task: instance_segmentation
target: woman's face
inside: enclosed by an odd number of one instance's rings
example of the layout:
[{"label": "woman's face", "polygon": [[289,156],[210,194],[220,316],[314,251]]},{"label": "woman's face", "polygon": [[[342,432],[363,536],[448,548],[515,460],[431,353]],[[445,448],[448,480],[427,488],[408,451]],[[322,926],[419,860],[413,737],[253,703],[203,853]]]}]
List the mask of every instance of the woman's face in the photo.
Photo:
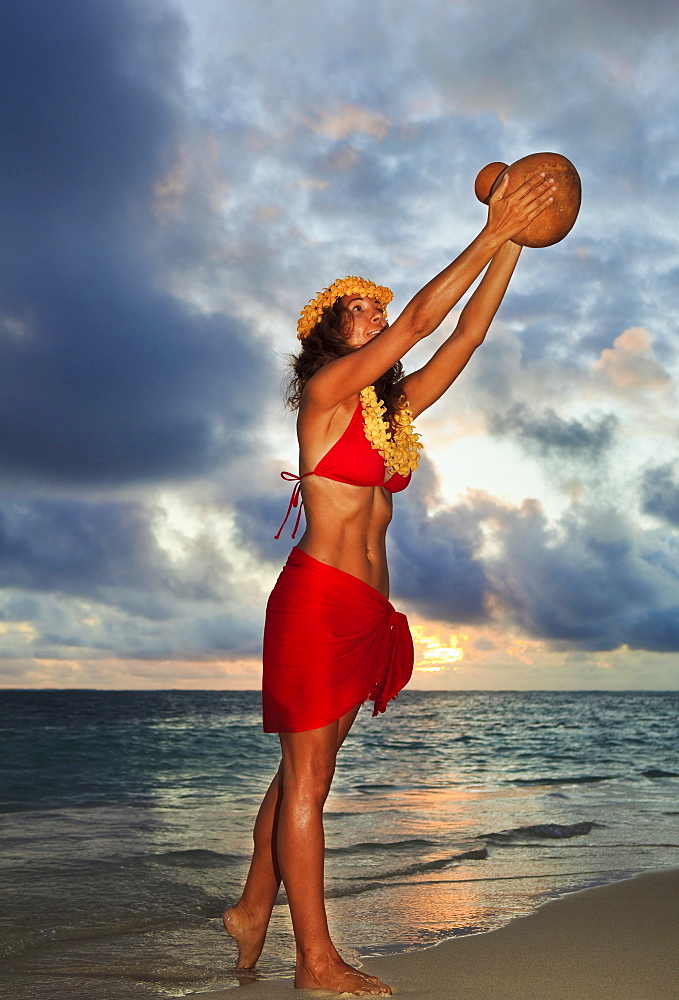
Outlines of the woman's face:
[{"label": "woman's face", "polygon": [[388,325],[383,308],[375,299],[356,295],[342,296],[342,304],[349,313],[351,318],[351,327],[347,336],[347,342],[352,348],[357,349],[362,347],[385,329]]}]

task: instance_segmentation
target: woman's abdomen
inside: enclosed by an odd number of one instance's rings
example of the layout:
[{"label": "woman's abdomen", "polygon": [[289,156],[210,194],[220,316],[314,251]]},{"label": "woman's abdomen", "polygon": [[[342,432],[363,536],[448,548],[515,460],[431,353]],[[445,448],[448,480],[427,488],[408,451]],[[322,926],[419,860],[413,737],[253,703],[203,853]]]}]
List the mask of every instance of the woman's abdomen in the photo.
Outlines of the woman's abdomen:
[{"label": "woman's abdomen", "polygon": [[351,574],[379,591],[384,597],[388,597],[389,585],[386,551],[386,532],[392,516],[391,495],[381,487],[357,487],[309,476],[304,482],[303,491],[306,520],[306,529],[298,545],[300,549],[319,561]]}]

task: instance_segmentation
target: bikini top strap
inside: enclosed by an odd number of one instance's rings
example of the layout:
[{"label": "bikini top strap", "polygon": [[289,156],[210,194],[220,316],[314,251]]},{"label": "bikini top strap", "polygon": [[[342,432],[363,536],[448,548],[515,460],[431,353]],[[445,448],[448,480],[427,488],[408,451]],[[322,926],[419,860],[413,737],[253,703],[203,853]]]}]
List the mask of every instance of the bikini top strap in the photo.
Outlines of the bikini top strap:
[{"label": "bikini top strap", "polygon": [[279,473],[283,480],[294,483],[287,511],[284,519],[277,533],[274,537],[277,541],[289,517],[293,507],[298,509],[294,527],[291,537],[294,539],[299,526],[303,507],[303,500],[300,495],[301,491],[301,479],[313,474],[313,472],[306,473],[301,477],[286,471]]}]

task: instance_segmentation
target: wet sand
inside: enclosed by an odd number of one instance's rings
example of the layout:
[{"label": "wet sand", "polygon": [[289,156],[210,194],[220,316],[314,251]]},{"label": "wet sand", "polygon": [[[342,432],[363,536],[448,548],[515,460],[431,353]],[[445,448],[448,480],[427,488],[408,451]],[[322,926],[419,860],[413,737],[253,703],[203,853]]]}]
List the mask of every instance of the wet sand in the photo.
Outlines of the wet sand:
[{"label": "wet sand", "polygon": [[[646,874],[607,886],[574,893],[545,904],[528,917],[519,918],[498,931],[456,939],[422,951],[376,959],[366,959],[364,969],[391,984],[394,994],[421,1000],[655,1000],[678,1000],[679,988],[679,869]],[[326,993],[293,990],[292,980],[247,981],[248,1000],[272,1000],[285,994],[298,997],[331,996]],[[209,1000],[234,998],[233,990],[201,994]]]}]

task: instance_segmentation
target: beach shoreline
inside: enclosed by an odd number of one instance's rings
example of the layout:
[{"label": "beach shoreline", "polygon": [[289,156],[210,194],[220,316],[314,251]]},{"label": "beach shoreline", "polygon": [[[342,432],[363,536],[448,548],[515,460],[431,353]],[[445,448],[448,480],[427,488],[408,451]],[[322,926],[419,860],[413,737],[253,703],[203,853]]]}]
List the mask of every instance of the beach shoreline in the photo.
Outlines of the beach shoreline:
[{"label": "beach shoreline", "polygon": [[[485,933],[450,939],[426,949],[364,960],[363,968],[391,985],[395,995],[409,996],[416,1000],[547,1000],[575,1000],[596,995],[597,1000],[676,1000],[679,977],[679,868],[649,872],[609,884],[574,892],[546,902],[529,915],[514,919],[504,927]],[[294,991],[292,978],[259,980],[244,979],[250,1000],[268,1000],[289,991],[291,995],[312,996],[312,991]],[[200,993],[211,1000],[233,996],[232,989]]]}]

